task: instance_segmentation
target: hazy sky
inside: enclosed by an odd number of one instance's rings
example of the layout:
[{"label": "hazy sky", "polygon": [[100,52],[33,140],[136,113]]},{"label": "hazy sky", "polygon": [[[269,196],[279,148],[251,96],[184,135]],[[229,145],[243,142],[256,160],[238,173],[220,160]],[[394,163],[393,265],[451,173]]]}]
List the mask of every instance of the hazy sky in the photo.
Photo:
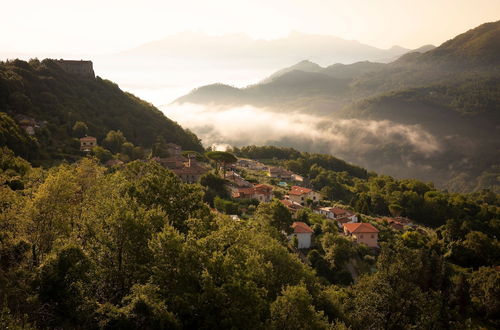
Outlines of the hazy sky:
[{"label": "hazy sky", "polygon": [[183,31],[196,31],[214,35],[244,32],[255,38],[271,39],[285,36],[292,30],[306,33],[329,34],[379,47],[386,48],[396,44],[409,48],[415,48],[428,43],[438,44],[466,30],[485,22],[500,20],[500,0],[293,0],[162,0],[84,0],[20,0],[16,1],[1,1],[2,17],[0,21],[0,52],[50,53],[55,52],[94,54],[99,53],[112,53]]}]

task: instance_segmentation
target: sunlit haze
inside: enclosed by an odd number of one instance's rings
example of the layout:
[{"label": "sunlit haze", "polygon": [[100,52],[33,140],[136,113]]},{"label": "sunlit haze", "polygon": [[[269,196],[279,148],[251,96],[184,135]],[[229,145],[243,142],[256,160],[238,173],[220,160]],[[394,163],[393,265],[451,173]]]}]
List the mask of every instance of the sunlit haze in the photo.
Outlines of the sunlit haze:
[{"label": "sunlit haze", "polygon": [[244,32],[255,38],[271,39],[284,36],[294,30],[306,33],[335,35],[343,38],[357,40],[377,47],[386,48],[396,44],[413,49],[427,43],[438,44],[461,32],[485,22],[497,20],[500,12],[500,1],[494,0],[434,0],[412,1],[387,0],[371,1],[361,0],[345,1],[301,0],[245,1],[241,0],[187,1],[131,1],[127,0],[115,1],[78,1],[48,0],[44,1],[7,1],[2,4],[2,12],[0,46],[3,51],[19,52],[108,53],[123,50],[173,34],[185,31],[198,31],[212,35],[217,35]]},{"label": "sunlit haze", "polygon": [[[350,63],[363,60],[386,61],[409,50],[428,44],[438,45],[449,38],[485,22],[497,20],[500,12],[500,1],[490,0],[399,1],[395,0],[365,1],[322,1],[318,0],[236,1],[225,0],[205,1],[95,1],[75,1],[49,0],[45,1],[10,1],[2,4],[3,17],[0,23],[0,59],[56,58],[92,60],[97,75],[115,81],[122,88],[156,105],[167,104],[198,86],[219,82],[241,87],[258,82],[277,70],[305,59],[324,65],[336,63]],[[387,54],[377,55],[359,52],[352,56],[340,56],[335,49],[309,49],[310,35],[338,37],[342,40],[355,40],[354,47],[360,43],[375,50],[388,49]],[[252,44],[253,40],[272,40],[281,39],[271,49],[261,43],[260,48]],[[334,44],[337,39],[323,41],[316,38],[316,46]],[[303,51],[285,52],[290,45]],[[142,50],[131,56],[124,56],[138,47]],[[394,44],[405,48],[390,49]]]}]

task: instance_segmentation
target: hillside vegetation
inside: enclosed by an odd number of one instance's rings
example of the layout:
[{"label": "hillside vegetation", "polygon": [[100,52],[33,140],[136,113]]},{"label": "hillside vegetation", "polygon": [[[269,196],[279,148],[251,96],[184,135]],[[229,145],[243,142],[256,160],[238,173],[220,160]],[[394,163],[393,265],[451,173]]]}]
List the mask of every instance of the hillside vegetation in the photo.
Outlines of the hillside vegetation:
[{"label": "hillside vegetation", "polygon": [[[203,181],[205,187],[195,184],[184,184],[172,173],[155,162],[134,161],[118,169],[106,169],[90,158],[46,169],[35,168],[6,148],[0,148],[0,324],[12,329],[235,329],[432,329],[498,328],[500,306],[498,302],[500,275],[495,268],[500,260],[499,228],[499,196],[490,192],[467,195],[443,193],[422,182],[379,177],[373,173],[367,178],[355,168],[325,155],[312,155],[289,149],[249,147],[239,153],[279,157],[288,166],[310,178],[313,185],[328,194],[326,203],[345,201],[345,197],[354,196],[353,205],[360,219],[378,227],[380,249],[371,249],[341,234],[335,221],[328,220],[304,207],[296,217],[313,228],[313,244],[309,250],[299,250],[285,236],[294,220],[286,207],[277,200],[253,206],[253,213],[239,221],[212,210],[203,202],[207,193],[215,193],[215,204],[220,207],[221,198],[228,198],[223,179],[212,172]],[[419,217],[415,227],[400,231],[383,222],[375,222],[369,214],[387,211],[386,201],[394,212],[404,211]],[[222,190],[212,188],[222,183]],[[420,226],[423,221],[432,227]]]},{"label": "hillside vegetation", "polygon": [[[34,60],[27,62],[17,60],[0,63],[0,126],[2,130],[0,136],[9,148],[30,159],[54,159],[71,158],[79,153],[79,145],[72,130],[76,122],[83,122],[87,127],[87,134],[96,137],[98,142],[103,140],[110,130],[120,130],[131,143],[149,149],[160,135],[167,142],[179,144],[186,150],[203,150],[200,142],[195,135],[164,116],[158,109],[130,94],[122,91],[115,83],[99,78],[83,78],[67,73],[61,69],[50,58],[42,61]],[[29,138],[17,128],[16,119],[20,115],[33,118],[39,125],[33,138]],[[35,153],[35,145],[39,146]]]}]

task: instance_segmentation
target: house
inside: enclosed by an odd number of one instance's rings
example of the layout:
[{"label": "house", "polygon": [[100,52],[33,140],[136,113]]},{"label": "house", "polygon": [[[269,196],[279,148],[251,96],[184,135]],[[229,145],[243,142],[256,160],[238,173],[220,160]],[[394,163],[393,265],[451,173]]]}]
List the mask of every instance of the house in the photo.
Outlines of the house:
[{"label": "house", "polygon": [[25,131],[28,135],[33,136],[35,135],[35,128],[39,128],[39,127],[35,119],[32,118],[24,115],[19,114],[15,116],[16,121],[17,120],[19,127]]},{"label": "house", "polygon": [[272,177],[273,178],[278,178],[278,179],[290,181],[292,178],[292,176],[294,173],[285,169],[281,167],[270,167],[268,170],[268,176]]},{"label": "house", "polygon": [[310,248],[311,244],[311,240],[313,231],[306,223],[302,222],[294,222],[291,226],[292,229],[293,227],[293,232],[290,236],[289,234],[289,239],[292,239],[294,236],[297,237],[298,243],[297,248],[300,249],[306,249]]},{"label": "house", "polygon": [[229,215],[230,218],[234,221],[241,221],[241,220],[238,215]]},{"label": "house", "polygon": [[311,189],[297,186],[292,186],[292,187],[289,193],[289,199],[303,206],[306,204],[307,200],[315,201],[319,201],[321,198],[321,194]]},{"label": "house", "polygon": [[97,139],[94,137],[90,136],[86,136],[81,138],[80,139],[80,150],[83,151],[87,152],[92,150],[96,145],[97,147]]},{"label": "house", "polygon": [[105,164],[105,166],[110,167],[119,167],[124,165],[124,162],[118,159],[109,159]]},{"label": "house", "polygon": [[236,188],[232,188],[232,197],[238,199],[246,198],[251,199],[255,199],[261,202],[270,202],[272,199],[272,195],[273,187],[263,184],[258,184],[252,187]]},{"label": "house", "polygon": [[408,218],[398,217],[394,218],[386,217],[388,218],[384,218],[376,219],[377,222],[381,222],[382,223],[387,222],[390,226],[391,227],[396,230],[401,231],[405,229],[405,227],[414,226]]},{"label": "house", "polygon": [[292,180],[298,182],[304,182],[304,177],[297,174],[292,174],[291,177]]},{"label": "house", "polygon": [[343,225],[344,230],[344,234],[353,238],[357,243],[361,243],[365,244],[369,247],[378,247],[378,234],[379,230],[376,229],[372,224],[368,223],[347,223]]},{"label": "house", "polygon": [[303,208],[304,207],[300,204],[292,201],[288,199],[284,199],[279,201],[289,210],[293,217],[296,215],[297,211]]},{"label": "house", "polygon": [[317,208],[314,212],[324,216],[329,219],[338,221],[339,227],[342,227],[346,223],[354,223],[358,222],[357,215],[352,212],[348,210],[337,207],[324,207],[322,208]]},{"label": "house", "polygon": [[250,159],[238,159],[236,166],[251,169],[249,170],[263,171],[268,169],[267,166],[260,162]]},{"label": "house", "polygon": [[248,187],[253,187],[253,184],[246,180],[242,178],[239,174],[234,171],[227,171],[225,175],[226,180],[227,180],[235,184],[236,186],[241,187],[245,187],[250,188]]},{"label": "house", "polygon": [[194,183],[198,182],[199,178],[203,175],[209,171],[206,168],[200,164],[191,156],[187,157],[182,156],[179,154],[164,158],[160,158],[156,157],[152,159],[160,163],[164,167],[170,170],[178,176],[180,177],[183,182],[188,183]]}]

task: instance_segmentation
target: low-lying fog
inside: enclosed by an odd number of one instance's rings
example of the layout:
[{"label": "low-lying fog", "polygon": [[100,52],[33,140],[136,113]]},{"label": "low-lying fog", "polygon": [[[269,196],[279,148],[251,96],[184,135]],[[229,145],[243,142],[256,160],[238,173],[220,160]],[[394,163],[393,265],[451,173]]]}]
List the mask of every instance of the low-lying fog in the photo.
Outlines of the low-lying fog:
[{"label": "low-lying fog", "polygon": [[200,137],[205,146],[218,145],[227,145],[240,146],[253,144],[258,145],[273,145],[294,147],[303,151],[327,153],[373,170],[405,176],[431,169],[422,160],[437,155],[441,149],[441,144],[437,138],[417,125],[412,126],[393,123],[387,120],[382,121],[351,119],[340,119],[324,118],[298,113],[278,113],[250,106],[227,108],[209,107],[190,104],[172,104],[161,108],[166,115],[183,126],[190,129]]}]

